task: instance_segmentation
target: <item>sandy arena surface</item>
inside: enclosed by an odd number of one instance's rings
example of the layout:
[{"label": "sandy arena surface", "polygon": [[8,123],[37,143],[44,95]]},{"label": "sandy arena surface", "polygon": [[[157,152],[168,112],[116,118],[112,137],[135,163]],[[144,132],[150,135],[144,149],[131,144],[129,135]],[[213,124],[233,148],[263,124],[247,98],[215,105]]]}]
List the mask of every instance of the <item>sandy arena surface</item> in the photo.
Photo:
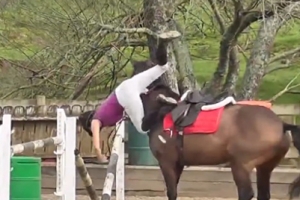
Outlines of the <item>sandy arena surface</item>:
[{"label": "sandy arena surface", "polygon": [[[126,200],[167,200],[167,197],[155,197],[137,196],[126,196]],[[207,198],[203,197],[199,198],[183,197],[178,197],[178,200],[236,200],[236,198]],[[43,195],[42,200],[58,200],[56,199],[58,198],[53,195]],[[87,196],[81,195],[77,195],[76,200],[89,200],[91,199]],[[115,197],[113,197],[112,200],[115,200]],[[279,200],[277,199],[271,199],[274,200]]]}]

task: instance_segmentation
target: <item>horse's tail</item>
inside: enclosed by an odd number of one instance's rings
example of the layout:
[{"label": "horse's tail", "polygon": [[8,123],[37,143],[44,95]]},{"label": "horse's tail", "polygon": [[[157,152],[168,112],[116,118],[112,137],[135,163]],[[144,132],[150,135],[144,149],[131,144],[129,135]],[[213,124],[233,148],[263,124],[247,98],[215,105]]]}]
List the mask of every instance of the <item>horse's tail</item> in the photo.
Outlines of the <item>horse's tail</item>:
[{"label": "horse's tail", "polygon": [[300,126],[295,125],[286,123],[283,123],[283,131],[285,132],[287,131],[291,131],[291,134],[293,139],[293,143],[294,145],[297,149],[300,154]]},{"label": "horse's tail", "polygon": [[[290,124],[286,123],[283,123],[283,128],[284,132],[289,131],[291,131],[292,139],[293,139],[293,143],[296,148],[298,151],[299,154],[300,152],[300,126]],[[290,199],[293,199],[295,197],[299,197],[300,195],[300,174],[290,185],[289,189],[289,193]]]}]

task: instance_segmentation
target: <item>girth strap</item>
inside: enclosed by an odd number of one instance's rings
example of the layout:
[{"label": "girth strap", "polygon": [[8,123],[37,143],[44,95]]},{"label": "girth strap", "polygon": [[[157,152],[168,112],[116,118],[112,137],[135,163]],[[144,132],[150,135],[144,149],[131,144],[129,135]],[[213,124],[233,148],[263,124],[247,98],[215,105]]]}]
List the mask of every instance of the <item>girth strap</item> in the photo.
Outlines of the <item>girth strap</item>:
[{"label": "girth strap", "polygon": [[177,145],[178,149],[179,157],[179,163],[182,165],[184,165],[184,157],[183,150],[184,136],[183,127],[180,127],[176,128],[176,131],[178,131],[178,134],[176,134]]}]

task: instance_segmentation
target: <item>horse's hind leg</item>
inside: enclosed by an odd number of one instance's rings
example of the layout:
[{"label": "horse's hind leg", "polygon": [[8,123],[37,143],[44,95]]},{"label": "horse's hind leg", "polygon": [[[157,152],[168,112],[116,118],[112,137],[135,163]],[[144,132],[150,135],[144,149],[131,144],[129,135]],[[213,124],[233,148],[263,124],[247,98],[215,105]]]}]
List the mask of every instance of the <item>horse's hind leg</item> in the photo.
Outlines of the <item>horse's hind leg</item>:
[{"label": "horse's hind leg", "polygon": [[270,191],[270,182],[271,174],[274,168],[278,165],[280,161],[284,156],[286,152],[287,151],[283,151],[281,152],[272,159],[266,162],[261,165],[256,167],[257,171],[256,173],[257,179],[257,193],[258,191],[257,198],[259,200],[268,200],[271,198]]},{"label": "horse's hind leg", "polygon": [[167,192],[168,200],[176,200],[177,198],[177,186],[181,175],[183,170],[184,166],[177,164],[172,164],[168,162],[168,163],[165,161],[161,161],[160,163],[160,167],[164,178],[167,190]]},{"label": "horse's hind leg", "polygon": [[232,162],[231,165],[232,172],[233,178],[236,184],[238,192],[238,200],[249,200],[253,198],[254,194],[253,189],[251,184],[250,173],[253,170],[251,169],[247,169],[244,165],[240,163]]},{"label": "horse's hind leg", "polygon": [[270,182],[271,174],[273,170],[273,168],[264,167],[260,166],[261,167],[257,167],[257,173],[256,171],[257,181],[257,199],[260,200],[269,200],[270,198]]}]

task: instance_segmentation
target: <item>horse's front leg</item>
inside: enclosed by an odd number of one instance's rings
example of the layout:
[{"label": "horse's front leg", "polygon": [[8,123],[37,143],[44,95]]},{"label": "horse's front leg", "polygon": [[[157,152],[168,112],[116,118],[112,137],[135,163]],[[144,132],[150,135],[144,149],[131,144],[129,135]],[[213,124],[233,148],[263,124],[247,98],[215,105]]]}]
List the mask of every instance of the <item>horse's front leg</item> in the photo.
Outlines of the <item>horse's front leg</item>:
[{"label": "horse's front leg", "polygon": [[177,198],[177,186],[179,182],[180,177],[182,173],[184,166],[181,165],[176,163],[172,163],[166,160],[164,160],[162,159],[159,163],[160,168],[162,172],[165,182],[167,190],[167,192],[168,200],[176,200]]}]

